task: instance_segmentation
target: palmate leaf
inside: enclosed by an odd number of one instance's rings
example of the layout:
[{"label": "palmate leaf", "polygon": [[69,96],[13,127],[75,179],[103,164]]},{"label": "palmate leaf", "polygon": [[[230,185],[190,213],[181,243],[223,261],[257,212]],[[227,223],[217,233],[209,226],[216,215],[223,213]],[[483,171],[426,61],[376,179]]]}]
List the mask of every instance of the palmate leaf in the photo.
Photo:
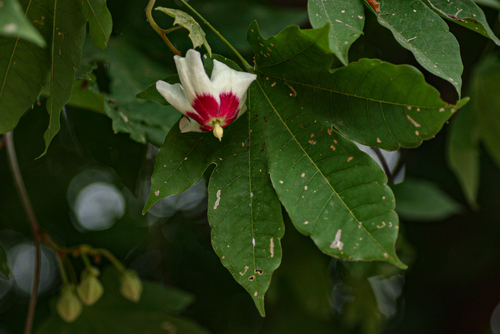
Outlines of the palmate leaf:
[{"label": "palmate leaf", "polygon": [[424,2],[430,6],[430,8],[443,17],[469,29],[477,32],[486,37],[490,38],[495,44],[500,45],[500,39],[497,38],[489,26],[483,11],[471,0],[455,0],[451,2],[444,0],[424,0]]},{"label": "palmate leaf", "polygon": [[418,63],[431,73],[446,80],[454,86],[459,96],[461,95],[461,91],[463,66],[460,55],[459,44],[455,38],[449,31],[447,24],[435,13],[421,1],[393,0],[395,1],[382,1],[380,11],[377,15],[378,22],[391,31],[394,37],[400,45],[412,52]]},{"label": "palmate leaf", "polygon": [[[346,260],[378,260],[390,262],[401,268],[406,267],[397,257],[394,245],[399,230],[393,194],[386,184],[387,178],[378,165],[367,155],[359,150],[344,134],[366,143],[395,149],[400,146],[413,147],[437,133],[456,107],[448,106],[439,99],[439,94],[423,80],[421,73],[409,66],[398,66],[366,59],[334,71],[329,71],[334,55],[329,49],[328,24],[321,29],[301,30],[297,27],[289,27],[276,36],[266,40],[260,34],[257,24],[253,22],[248,33],[248,41],[255,53],[255,68],[258,78],[248,91],[248,112],[225,130],[221,144],[210,133],[180,133],[177,125],[171,130],[157,157],[150,196],[144,210],[151,207],[158,199],[184,191],[199,180],[210,164],[217,164],[209,181],[209,221],[213,228],[212,243],[222,262],[253,297],[260,312],[264,314],[262,298],[281,257],[280,239],[283,234],[283,222],[279,212],[279,201],[284,205],[296,228],[302,233],[311,237],[324,253]],[[374,113],[384,122],[356,127],[352,120],[358,122]],[[146,99],[158,100],[151,86],[139,96]],[[366,108],[372,101],[379,109]],[[416,128],[423,132],[422,137],[415,134]],[[414,107],[416,115],[407,113]],[[210,60],[206,60],[206,67],[210,69]]]},{"label": "palmate leaf", "polygon": [[375,162],[367,155],[359,150],[356,145],[332,128],[332,119],[331,94],[321,95],[321,91],[335,87],[335,81],[328,82],[329,77],[333,77],[329,70],[333,54],[329,51],[328,26],[313,30],[300,30],[296,27],[288,27],[277,36],[266,40],[260,34],[255,21],[250,27],[248,39],[256,54],[256,72],[259,76],[257,84],[252,87],[249,93],[249,110],[256,115],[256,132],[264,134],[267,139],[265,144],[272,183],[295,226],[300,232],[311,237],[324,253],[346,260],[380,260],[390,262],[402,268],[406,266],[397,259],[394,246],[398,231],[398,219],[394,209],[394,198],[389,188],[385,185],[387,178]]},{"label": "palmate leaf", "polygon": [[359,0],[335,1],[312,0],[308,0],[308,8],[309,20],[313,28],[323,27],[326,23],[330,23],[330,48],[345,66],[348,62],[348,54],[349,48],[356,39],[363,33],[363,28],[365,19],[363,3]]}]

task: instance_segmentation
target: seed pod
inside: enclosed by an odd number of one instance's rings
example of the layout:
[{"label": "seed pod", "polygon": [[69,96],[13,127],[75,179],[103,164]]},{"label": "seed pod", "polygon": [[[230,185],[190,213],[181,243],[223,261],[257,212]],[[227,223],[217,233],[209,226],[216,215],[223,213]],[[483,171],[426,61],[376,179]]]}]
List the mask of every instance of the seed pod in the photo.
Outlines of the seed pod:
[{"label": "seed pod", "polygon": [[82,304],[76,294],[74,285],[70,284],[64,286],[61,291],[61,294],[57,303],[56,309],[61,318],[67,322],[70,323],[77,319],[81,313],[82,309]]},{"label": "seed pod", "polygon": [[76,290],[81,300],[85,305],[89,306],[93,304],[99,300],[103,293],[103,287],[101,283],[97,278],[99,274],[99,270],[96,268],[92,268],[89,270],[85,270],[82,274],[82,278],[80,283],[77,287]]},{"label": "seed pod", "polygon": [[122,274],[120,279],[121,283],[120,291],[123,296],[128,299],[134,302],[138,302],[141,296],[143,288],[143,284],[138,275],[134,270],[125,270]]}]

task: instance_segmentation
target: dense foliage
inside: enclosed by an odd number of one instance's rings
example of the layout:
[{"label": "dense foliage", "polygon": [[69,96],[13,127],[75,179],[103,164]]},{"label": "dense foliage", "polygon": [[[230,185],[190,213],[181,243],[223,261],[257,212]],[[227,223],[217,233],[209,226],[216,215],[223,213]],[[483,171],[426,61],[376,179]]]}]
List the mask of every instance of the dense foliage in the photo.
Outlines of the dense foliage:
[{"label": "dense foliage", "polygon": [[[25,309],[33,283],[34,263],[39,265],[40,294],[33,324],[35,333],[300,333],[423,333],[440,333],[441,318],[420,319],[432,312],[427,303],[412,299],[422,293],[416,281],[426,278],[453,289],[476,276],[498,281],[499,274],[493,267],[498,247],[497,212],[500,158],[500,60],[497,56],[500,2],[496,0],[422,0],[416,1],[310,0],[297,6],[282,7],[262,1],[165,1],[153,10],[154,1],[109,3],[104,0],[4,0],[0,2],[0,128],[4,154],[0,161],[2,199],[0,208],[0,314],[7,333],[30,330],[33,312]],[[209,132],[181,132],[179,114],[156,89],[156,80],[179,84],[172,54],[183,56],[190,47],[202,51],[205,71],[210,75],[217,60],[236,70],[254,73],[257,77],[247,92],[245,113],[225,129],[221,142]],[[478,332],[484,332],[500,296],[494,283],[475,293],[489,295],[482,305],[486,318],[470,324]],[[299,314],[309,319],[308,327],[298,322]],[[405,315],[400,308],[406,298],[408,311]],[[29,235],[34,234],[36,257]],[[500,330],[492,319],[491,330]]]}]

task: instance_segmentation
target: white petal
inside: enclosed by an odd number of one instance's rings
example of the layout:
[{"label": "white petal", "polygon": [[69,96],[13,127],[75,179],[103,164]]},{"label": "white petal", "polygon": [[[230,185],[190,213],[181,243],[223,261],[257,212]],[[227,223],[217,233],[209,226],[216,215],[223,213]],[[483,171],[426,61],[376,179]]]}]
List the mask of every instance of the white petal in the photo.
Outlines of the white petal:
[{"label": "white petal", "polygon": [[182,133],[187,132],[202,132],[200,129],[201,125],[194,120],[186,116],[182,117],[179,123],[179,127]]},{"label": "white petal", "polygon": [[237,96],[242,101],[251,83],[258,77],[254,74],[245,72],[237,71],[232,69],[226,65],[214,59],[214,65],[211,78],[215,91],[218,95],[224,92],[231,92]]},{"label": "white petal", "polygon": [[187,112],[196,112],[192,107],[188,100],[187,100],[185,92],[183,88],[179,83],[172,85],[163,81],[159,80],[156,84],[156,88],[159,93],[166,99],[166,101],[179,111],[184,114]]},{"label": "white petal", "polygon": [[181,83],[185,91],[188,101],[192,102],[197,95],[212,95],[219,102],[219,97],[215,95],[212,83],[205,71],[200,53],[192,49],[187,51],[185,58],[174,56],[174,58],[179,75]]}]

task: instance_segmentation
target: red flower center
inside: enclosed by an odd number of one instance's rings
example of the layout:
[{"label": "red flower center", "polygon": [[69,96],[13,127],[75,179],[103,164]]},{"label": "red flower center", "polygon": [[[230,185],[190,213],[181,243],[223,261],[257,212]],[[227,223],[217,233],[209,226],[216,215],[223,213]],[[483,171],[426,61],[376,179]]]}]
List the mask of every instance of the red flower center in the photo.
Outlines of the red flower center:
[{"label": "red flower center", "polygon": [[186,115],[198,122],[202,126],[201,131],[212,131],[214,126],[215,122],[219,122],[221,127],[225,127],[235,120],[237,116],[238,107],[240,103],[240,99],[236,95],[231,92],[227,92],[219,94],[220,102],[220,106],[212,95],[206,95],[196,96],[192,104],[192,106],[196,113],[190,112],[186,112]]}]

